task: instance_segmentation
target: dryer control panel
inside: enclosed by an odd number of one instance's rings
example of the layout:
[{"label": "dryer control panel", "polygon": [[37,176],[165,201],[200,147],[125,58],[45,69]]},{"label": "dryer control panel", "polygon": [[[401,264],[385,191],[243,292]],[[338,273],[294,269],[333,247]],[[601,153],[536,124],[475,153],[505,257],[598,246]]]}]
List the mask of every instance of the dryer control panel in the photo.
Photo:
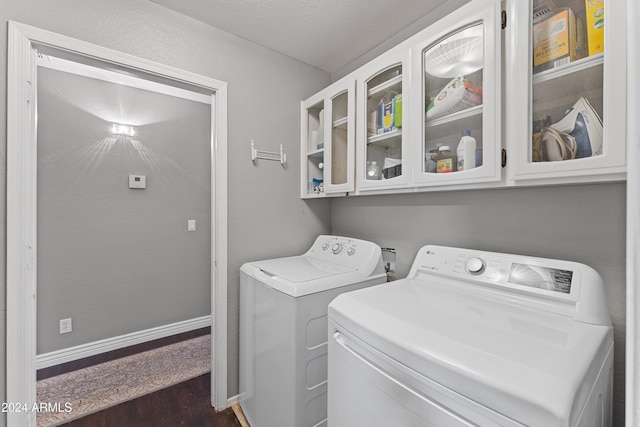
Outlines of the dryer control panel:
[{"label": "dryer control panel", "polygon": [[[425,280],[429,283],[448,283],[465,291],[483,294],[498,298],[506,298],[517,303],[578,318],[590,323],[610,322],[603,282],[598,273],[590,267],[576,262],[458,248],[429,245],[420,249],[417,255],[407,278]],[[451,279],[454,281],[435,281],[436,277]]]}]

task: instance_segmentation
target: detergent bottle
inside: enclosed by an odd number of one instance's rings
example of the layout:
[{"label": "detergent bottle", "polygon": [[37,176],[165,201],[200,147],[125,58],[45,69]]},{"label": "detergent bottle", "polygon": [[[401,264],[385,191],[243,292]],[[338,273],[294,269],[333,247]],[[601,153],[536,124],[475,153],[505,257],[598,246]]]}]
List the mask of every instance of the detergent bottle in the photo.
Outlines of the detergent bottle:
[{"label": "detergent bottle", "polygon": [[462,136],[457,148],[457,171],[469,170],[476,167],[476,140],[471,135],[469,130],[462,131]]}]

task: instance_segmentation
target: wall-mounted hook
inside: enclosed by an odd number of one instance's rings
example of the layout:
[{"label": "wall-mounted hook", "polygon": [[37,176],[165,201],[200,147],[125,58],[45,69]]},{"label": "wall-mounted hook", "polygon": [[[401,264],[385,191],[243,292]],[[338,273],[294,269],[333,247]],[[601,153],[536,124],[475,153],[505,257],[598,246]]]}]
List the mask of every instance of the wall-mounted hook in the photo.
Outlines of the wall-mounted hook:
[{"label": "wall-mounted hook", "polygon": [[279,161],[283,167],[286,163],[286,155],[284,152],[283,146],[281,143],[279,147],[281,151],[277,152],[271,152],[259,150],[256,149],[254,140],[252,138],[251,143],[251,160],[255,163],[257,159],[261,159],[275,161]]}]

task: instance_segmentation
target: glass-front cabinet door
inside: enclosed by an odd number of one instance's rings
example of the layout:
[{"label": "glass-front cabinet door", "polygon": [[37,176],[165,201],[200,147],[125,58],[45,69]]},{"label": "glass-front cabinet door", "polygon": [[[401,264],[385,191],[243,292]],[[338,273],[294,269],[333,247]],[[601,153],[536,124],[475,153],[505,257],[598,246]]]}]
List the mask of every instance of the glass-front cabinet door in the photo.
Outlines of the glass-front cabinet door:
[{"label": "glass-front cabinet door", "polygon": [[306,100],[301,102],[301,198],[325,197],[324,187],[325,145],[325,139],[324,135],[325,129],[325,101],[324,90]]},{"label": "glass-front cabinet door", "polygon": [[501,32],[500,21],[501,9],[499,1],[487,0],[471,2],[425,30],[424,35],[413,47],[412,57],[414,62],[412,91],[421,95],[412,105],[415,121],[420,126],[416,133],[418,141],[412,142],[414,181],[418,186],[470,184],[501,180],[501,131],[500,88]]},{"label": "glass-front cabinet door", "polygon": [[408,69],[408,51],[404,49],[395,49],[369,63],[361,69],[358,75],[356,113],[357,117],[356,146],[357,151],[356,184],[359,191],[392,188],[407,185],[409,174],[407,166],[407,146],[408,142],[407,131],[408,119],[403,113],[403,103],[408,102],[408,95],[405,89],[407,82],[406,74]]},{"label": "glass-front cabinet door", "polygon": [[331,119],[326,121],[325,128],[327,143],[325,151],[325,159],[324,192],[329,193],[341,193],[354,191],[355,185],[355,79],[346,79],[337,82],[328,88],[325,104],[327,108],[327,117]]},{"label": "glass-front cabinet door", "polygon": [[335,83],[301,103],[301,198],[324,197],[328,195],[334,195],[355,191],[355,80],[351,78],[346,78]]},{"label": "glass-front cabinet door", "polygon": [[514,79],[507,79],[508,103],[514,107],[507,111],[508,123],[507,129],[512,155],[509,177],[517,183],[532,180],[543,182],[579,182],[624,178],[625,162],[625,87],[626,71],[625,3],[608,0],[517,0],[510,3],[512,23],[507,45],[508,54],[514,67]]}]

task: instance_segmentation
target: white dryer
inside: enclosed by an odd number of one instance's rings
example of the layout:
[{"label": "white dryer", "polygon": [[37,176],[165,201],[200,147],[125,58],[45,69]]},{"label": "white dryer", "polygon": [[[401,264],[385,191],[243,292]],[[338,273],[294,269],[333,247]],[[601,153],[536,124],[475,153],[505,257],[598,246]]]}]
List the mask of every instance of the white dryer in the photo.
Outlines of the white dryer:
[{"label": "white dryer", "polygon": [[613,334],[601,277],[592,269],[579,263],[427,245],[420,250],[406,279],[338,296],[329,306],[329,396],[328,417],[329,427],[416,426],[538,426],[542,427],[611,426]]},{"label": "white dryer", "polygon": [[240,404],[251,427],[299,427],[326,426],[327,408],[327,309],[331,300],[342,293],[386,282],[380,247],[371,242],[343,237],[321,235],[304,255],[246,263],[240,270]]}]

